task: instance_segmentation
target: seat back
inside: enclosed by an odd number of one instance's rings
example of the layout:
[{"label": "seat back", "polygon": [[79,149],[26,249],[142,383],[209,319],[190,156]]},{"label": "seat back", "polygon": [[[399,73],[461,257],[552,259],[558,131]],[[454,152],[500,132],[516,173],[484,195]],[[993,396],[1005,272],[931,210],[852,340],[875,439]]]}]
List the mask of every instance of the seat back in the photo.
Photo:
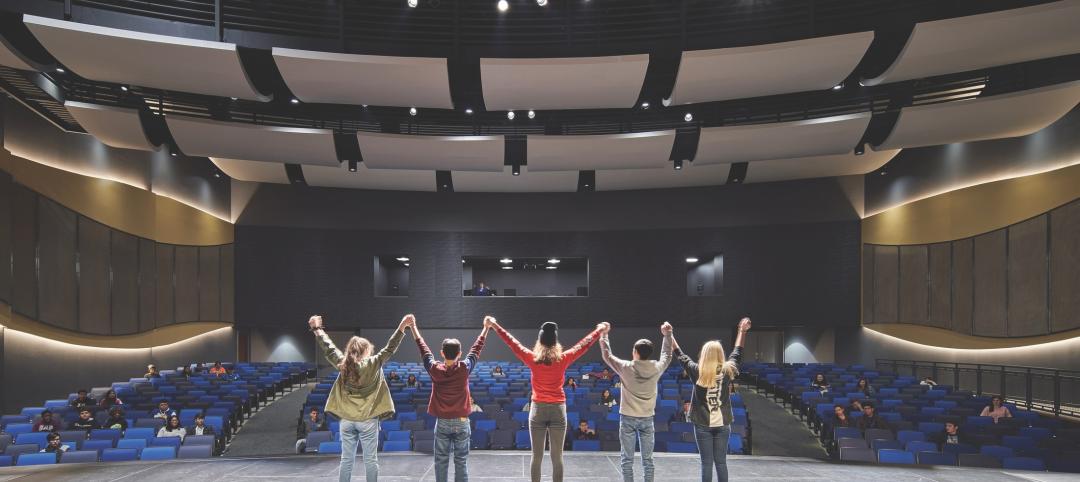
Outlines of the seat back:
[{"label": "seat back", "polygon": [[520,450],[523,449],[531,449],[531,439],[530,434],[528,430],[519,430],[515,432],[515,448]]},{"label": "seat back", "polygon": [[915,464],[915,455],[911,452],[905,450],[895,449],[883,449],[878,451],[878,460],[880,463],[901,464]]},{"label": "seat back", "polygon": [[340,454],[342,450],[340,442],[332,441],[323,441],[316,447],[316,451],[321,454]]},{"label": "seat back", "polygon": [[186,445],[186,444],[180,447],[177,453],[177,458],[182,459],[193,459],[210,458],[212,454],[213,445]]},{"label": "seat back", "polygon": [[118,440],[116,447],[119,448],[130,448],[140,450],[147,448],[147,443],[146,439],[139,438],[131,439],[125,439]]},{"label": "seat back", "polygon": [[81,450],[79,451],[71,451],[63,453],[60,460],[60,464],[77,463],[88,463],[97,462],[99,455],[97,451],[91,451]]},{"label": "seat back", "polygon": [[923,441],[919,440],[914,440],[907,443],[904,448],[908,451],[914,453],[922,452],[926,451],[937,452],[937,445],[932,442]]},{"label": "seat back", "polygon": [[410,451],[410,442],[406,440],[407,441],[388,441],[384,443],[383,451],[388,452],[405,452]]},{"label": "seat back", "polygon": [[332,441],[333,437],[331,431],[317,431],[308,433],[306,440],[306,445],[305,452],[317,452],[319,445],[323,442]]},{"label": "seat back", "polygon": [[149,447],[143,450],[140,456],[140,460],[171,460],[176,458],[177,450],[173,447],[159,446],[157,447]]},{"label": "seat back", "polygon": [[1046,471],[1046,464],[1041,460],[1033,457],[1007,457],[1002,460],[1002,466],[1004,469],[1019,470],[1023,470]]},{"label": "seat back", "polygon": [[952,453],[944,453],[933,451],[921,451],[917,453],[918,464],[935,465],[943,465],[956,466],[958,462],[957,455]]},{"label": "seat back", "polygon": [[29,432],[25,433],[20,433],[15,436],[14,443],[17,444],[36,444],[39,450],[44,448],[47,443],[48,432]]},{"label": "seat back", "polygon": [[100,458],[102,462],[133,461],[138,459],[138,452],[136,449],[124,448],[107,448],[102,450]]},{"label": "seat back", "polygon": [[20,455],[16,458],[15,466],[48,465],[56,464],[58,461],[56,453],[36,453],[25,453]]},{"label": "seat back", "polygon": [[183,439],[182,446],[193,446],[206,445],[213,446],[215,442],[215,437],[212,435],[189,435]]},{"label": "seat back", "polygon": [[848,461],[863,462],[876,463],[877,461],[876,453],[872,449],[864,448],[840,448],[840,461]]},{"label": "seat back", "polygon": [[982,454],[969,454],[963,453],[958,455],[958,465],[962,467],[1000,468],[1002,466],[1001,460],[998,458]]},{"label": "seat back", "polygon": [[875,440],[879,439],[886,440],[894,440],[895,438],[891,430],[884,429],[867,429],[865,432],[864,438],[868,440]]},{"label": "seat back", "polygon": [[574,440],[572,443],[572,451],[600,451],[600,445],[599,440]]}]

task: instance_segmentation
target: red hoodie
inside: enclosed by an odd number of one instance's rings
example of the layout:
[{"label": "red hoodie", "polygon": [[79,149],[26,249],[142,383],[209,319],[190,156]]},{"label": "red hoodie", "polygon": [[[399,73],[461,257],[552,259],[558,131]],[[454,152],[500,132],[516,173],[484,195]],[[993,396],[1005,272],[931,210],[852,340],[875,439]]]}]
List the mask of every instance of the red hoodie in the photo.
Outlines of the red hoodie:
[{"label": "red hoodie", "polygon": [[476,363],[484,345],[485,338],[482,334],[476,340],[465,359],[448,365],[444,362],[436,361],[434,355],[421,337],[417,337],[416,341],[424,361],[424,365],[432,380],[432,389],[429,401],[428,413],[435,417],[447,419],[468,417],[471,412],[469,383],[468,379],[472,369]]},{"label": "red hoodie", "polygon": [[559,404],[566,401],[563,385],[566,369],[586,352],[595,343],[599,340],[600,333],[599,329],[592,331],[574,346],[564,351],[561,361],[550,364],[538,363],[534,361],[534,352],[521,344],[508,332],[500,326],[495,326],[496,332],[506,343],[520,360],[530,368],[533,395],[532,402]]}]

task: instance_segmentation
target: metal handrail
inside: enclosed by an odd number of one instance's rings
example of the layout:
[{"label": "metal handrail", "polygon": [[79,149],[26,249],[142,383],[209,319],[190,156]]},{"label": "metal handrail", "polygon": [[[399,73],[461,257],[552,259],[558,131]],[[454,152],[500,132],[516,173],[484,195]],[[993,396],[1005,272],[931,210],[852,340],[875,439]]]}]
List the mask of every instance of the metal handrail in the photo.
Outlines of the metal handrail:
[{"label": "metal handrail", "polygon": [[[987,394],[1000,395],[1031,410],[1046,411],[1056,416],[1067,415],[1073,416],[1080,415],[1080,371],[1041,367],[977,363],[948,362],[921,360],[876,359],[876,368],[880,370],[890,369],[898,374],[906,371],[915,376],[928,371],[935,381],[940,381],[938,374],[943,371],[952,371],[952,384],[956,389],[969,390],[980,396]],[[1023,375],[1025,381],[1022,396],[1006,395],[1009,375]],[[998,391],[986,391],[983,382],[984,374],[998,376]],[[1052,383],[1051,393],[1036,393],[1035,380],[1048,381]],[[975,380],[973,388],[962,381],[961,375],[965,373],[975,373]],[[1066,398],[1065,393],[1075,394],[1076,398]],[[1067,392],[1063,391],[1063,387],[1072,388]]]}]

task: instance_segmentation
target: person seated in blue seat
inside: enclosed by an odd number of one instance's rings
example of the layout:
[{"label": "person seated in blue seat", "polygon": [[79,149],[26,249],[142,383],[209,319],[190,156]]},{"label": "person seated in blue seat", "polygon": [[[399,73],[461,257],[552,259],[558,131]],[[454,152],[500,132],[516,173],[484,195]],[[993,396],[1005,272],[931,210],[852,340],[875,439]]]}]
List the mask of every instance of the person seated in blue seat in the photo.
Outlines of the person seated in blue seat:
[{"label": "person seated in blue seat", "polygon": [[111,429],[125,431],[128,425],[123,412],[119,407],[113,407],[109,413],[109,417],[106,421],[102,423],[101,428],[106,429]]},{"label": "person seated in blue seat", "polygon": [[399,376],[396,371],[392,370],[388,373],[387,377],[387,381],[393,382],[394,381],[400,381],[401,379],[400,374]]},{"label": "person seated in blue seat", "polygon": [[421,383],[414,374],[409,374],[407,378],[405,383],[407,387],[412,387],[419,388],[421,387]]},{"label": "person seated in blue seat", "polygon": [[311,432],[328,430],[328,425],[325,419],[321,417],[318,408],[312,407],[309,411],[306,417],[302,417],[299,421],[296,432],[297,436],[296,446],[295,444],[296,453],[304,453],[306,449],[307,437]]},{"label": "person seated in blue seat", "polygon": [[854,418],[850,417],[844,407],[837,403],[833,408],[833,413],[827,417],[820,432],[820,438],[821,442],[829,453],[832,454],[836,448],[835,429],[841,427],[856,427],[857,423]]},{"label": "person seated in blue seat", "polygon": [[169,417],[165,425],[157,432],[157,437],[179,437],[182,441],[186,434],[186,429],[182,427],[178,416],[175,414]]},{"label": "person seated in blue seat", "polygon": [[98,404],[100,408],[107,410],[114,406],[123,404],[122,400],[118,398],[116,391],[110,388],[103,397]]},{"label": "person seated in blue seat", "polygon": [[194,418],[194,424],[185,430],[186,435],[208,435],[212,436],[216,435],[213,427],[205,424],[205,415],[202,413],[197,413]]},{"label": "person seated in blue seat", "polygon": [[147,371],[142,378],[152,379],[150,378],[160,378],[161,376],[159,371],[155,364],[147,364]]},{"label": "person seated in blue seat", "polygon": [[573,390],[574,389],[578,388],[578,384],[576,380],[572,377],[568,377],[565,382],[564,384],[564,388]]},{"label": "person seated in blue seat", "polygon": [[996,425],[1001,418],[1012,418],[1012,414],[1008,407],[1004,405],[1003,397],[996,395],[991,398],[991,404],[985,407],[979,415],[983,417],[991,417]]},{"label": "person seated in blue seat", "polygon": [[882,429],[893,430],[890,424],[876,413],[874,403],[867,401],[862,404],[862,410],[863,416],[859,418],[856,425],[860,430],[864,432],[868,429]]},{"label": "person seated in blue seat", "polygon": [[62,422],[58,419],[55,418],[50,410],[45,410],[40,415],[40,419],[33,425],[32,430],[34,432],[57,432],[63,429]]},{"label": "person seated in blue seat", "polygon": [[610,408],[617,404],[616,400],[609,389],[604,389],[602,393],[598,404]]},{"label": "person seated in blue seat", "polygon": [[866,378],[860,378],[856,384],[855,391],[863,393],[866,397],[873,397],[876,392],[874,388],[868,381]]},{"label": "person seated in blue seat", "polygon": [[824,374],[825,373],[817,373],[814,378],[811,382],[811,388],[818,391],[822,393],[829,392],[830,386]]},{"label": "person seated in blue seat", "polygon": [[91,430],[99,428],[99,424],[97,422],[92,416],[91,409],[90,407],[82,407],[79,412],[79,418],[72,423],[70,428],[74,430],[84,430],[88,432]]},{"label": "person seated in blue seat", "polygon": [[482,407],[478,404],[476,402],[471,396],[469,396],[470,412],[473,413],[482,413],[483,411]]},{"label": "person seated in blue seat", "polygon": [[157,409],[150,412],[152,417],[161,419],[166,420],[172,416],[176,416],[176,411],[171,409],[170,405],[168,400],[163,399],[159,401]]},{"label": "person seated in blue seat", "polygon": [[62,443],[60,435],[54,432],[49,434],[47,437],[47,445],[38,452],[43,453],[55,453],[58,461],[61,454],[68,451],[71,448],[67,445]]},{"label": "person seated in blue seat", "polygon": [[505,377],[507,376],[505,372],[503,371],[502,367],[497,365],[498,366],[495,366],[491,373],[491,376],[495,378],[500,378]]},{"label": "person seated in blue seat", "polygon": [[972,444],[966,432],[961,433],[959,422],[954,420],[949,420],[944,423],[944,430],[940,432],[931,435],[930,441],[937,444],[939,450],[944,451],[945,446],[949,445],[964,444]]},{"label": "person seated in blue seat", "polygon": [[683,402],[681,411],[673,414],[669,421],[672,422],[692,422],[691,417],[692,406],[691,405],[691,401],[687,400]]},{"label": "person seated in blue seat", "polygon": [[77,396],[68,403],[74,409],[82,409],[83,407],[94,406],[96,402],[95,402],[93,398],[89,397],[86,389],[80,388],[77,392]]},{"label": "person seated in blue seat", "polygon": [[920,382],[921,387],[922,386],[928,386],[932,388],[937,386],[938,385],[936,381],[935,381],[930,377],[928,376],[923,378]]},{"label": "person seated in blue seat", "polygon": [[572,440],[597,440],[598,436],[595,430],[589,428],[587,421],[581,420],[578,425],[578,428],[574,429],[570,437],[566,440],[566,448],[572,448]]},{"label": "person seated in blue seat", "polygon": [[861,412],[863,411],[862,401],[855,399],[856,400],[851,400],[847,409],[848,413]]}]

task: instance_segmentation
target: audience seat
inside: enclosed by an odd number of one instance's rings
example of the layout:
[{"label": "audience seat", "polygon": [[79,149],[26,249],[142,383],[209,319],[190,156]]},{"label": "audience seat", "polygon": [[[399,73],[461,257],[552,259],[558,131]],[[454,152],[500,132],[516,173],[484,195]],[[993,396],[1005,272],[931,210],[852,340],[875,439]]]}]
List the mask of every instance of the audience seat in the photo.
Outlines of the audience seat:
[{"label": "audience seat", "polygon": [[206,445],[213,446],[215,443],[215,437],[212,435],[189,435],[184,438],[182,442],[182,446],[199,446]]},{"label": "audience seat", "polygon": [[167,447],[171,448],[175,451],[182,443],[181,439],[178,437],[155,437],[150,440],[149,447]]},{"label": "audience seat", "polygon": [[947,453],[960,454],[975,454],[979,453],[979,449],[975,445],[966,444],[960,443],[962,444],[946,444],[943,448],[943,452]]},{"label": "audience seat", "polygon": [[425,440],[414,440],[413,449],[416,452],[431,454],[434,452],[434,439],[427,439]]},{"label": "audience seat", "polygon": [[13,444],[8,446],[3,455],[9,455],[16,459],[21,454],[38,452],[41,448],[35,443],[31,443],[27,444]]},{"label": "audience seat", "polygon": [[142,451],[139,458],[144,461],[153,460],[171,460],[176,458],[176,448],[168,446],[158,446],[156,447],[149,447],[143,450]]},{"label": "audience seat", "polygon": [[697,447],[695,443],[679,442],[667,442],[667,448],[668,452],[683,453],[697,453]]},{"label": "audience seat", "polygon": [[122,448],[135,449],[139,451],[143,450],[147,447],[147,443],[146,439],[138,438],[133,439],[122,439],[117,442],[116,448]]},{"label": "audience seat", "polygon": [[980,454],[991,456],[1000,459],[1008,457],[1012,457],[1015,455],[1015,451],[1008,447],[997,445],[985,445],[980,448]]},{"label": "audience seat", "polygon": [[849,438],[858,439],[862,439],[863,435],[858,428],[850,427],[839,427],[834,430],[834,439]]},{"label": "audience seat", "polygon": [[878,460],[880,463],[899,464],[915,464],[915,454],[906,450],[894,449],[883,449],[878,451]]},{"label": "audience seat", "polygon": [[342,451],[341,442],[333,441],[322,441],[312,450],[322,454],[341,454]]},{"label": "audience seat", "polygon": [[982,454],[973,454],[961,453],[958,458],[958,465],[962,467],[1000,468],[1003,467],[1000,458]]},{"label": "audience seat", "polygon": [[17,444],[36,444],[39,450],[43,449],[46,446],[48,433],[46,432],[28,432],[26,433],[20,433],[15,436],[14,443]]},{"label": "audience seat", "polygon": [[328,442],[333,440],[333,434],[329,431],[317,431],[308,433],[306,440],[306,447],[305,452],[317,452],[321,443]]},{"label": "audience seat", "polygon": [[51,465],[57,463],[57,457],[55,453],[25,453],[20,455],[16,459],[15,466]]},{"label": "audience seat", "polygon": [[848,461],[863,462],[876,463],[877,459],[875,451],[867,448],[840,448],[840,461]]},{"label": "audience seat", "polygon": [[9,423],[4,427],[4,431],[9,434],[13,436],[23,433],[28,433],[32,432],[33,428],[33,424],[29,423]]},{"label": "audience seat", "polygon": [[876,451],[889,449],[898,450],[903,450],[904,447],[899,442],[895,440],[877,439],[873,439],[870,443],[870,448]]},{"label": "audience seat", "polygon": [[95,429],[90,431],[90,440],[110,440],[115,445],[116,441],[120,439],[121,435],[120,430],[112,429]]},{"label": "audience seat", "polygon": [[76,463],[88,463],[97,462],[99,455],[97,451],[91,451],[79,450],[77,451],[68,451],[61,455],[60,462],[61,464]]},{"label": "audience seat", "polygon": [[1022,470],[1045,471],[1046,467],[1045,463],[1039,459],[1031,457],[1007,457],[1002,460],[1002,466],[1004,469],[1017,470]]},{"label": "audience seat", "polygon": [[104,462],[131,461],[138,460],[138,451],[135,449],[106,448],[102,450],[100,460]]},{"label": "audience seat", "polygon": [[156,429],[145,427],[131,427],[126,430],[123,435],[123,439],[133,439],[140,438],[148,441],[155,437]]},{"label": "audience seat", "polygon": [[515,448],[519,449],[531,449],[531,439],[530,434],[528,430],[518,430],[515,434]]},{"label": "audience seat", "polygon": [[572,451],[600,451],[600,444],[599,440],[574,440],[572,443]]},{"label": "audience seat", "polygon": [[180,447],[177,453],[177,458],[182,459],[192,459],[211,458],[213,451],[213,446],[204,444],[202,445],[185,445]]},{"label": "audience seat", "polygon": [[933,465],[943,465],[956,466],[958,462],[957,455],[952,453],[944,453],[933,451],[922,451],[917,453],[918,463],[920,464]]},{"label": "audience seat", "polygon": [[383,447],[383,451],[388,452],[405,452],[410,451],[410,442],[406,440],[407,441],[387,441]]}]

